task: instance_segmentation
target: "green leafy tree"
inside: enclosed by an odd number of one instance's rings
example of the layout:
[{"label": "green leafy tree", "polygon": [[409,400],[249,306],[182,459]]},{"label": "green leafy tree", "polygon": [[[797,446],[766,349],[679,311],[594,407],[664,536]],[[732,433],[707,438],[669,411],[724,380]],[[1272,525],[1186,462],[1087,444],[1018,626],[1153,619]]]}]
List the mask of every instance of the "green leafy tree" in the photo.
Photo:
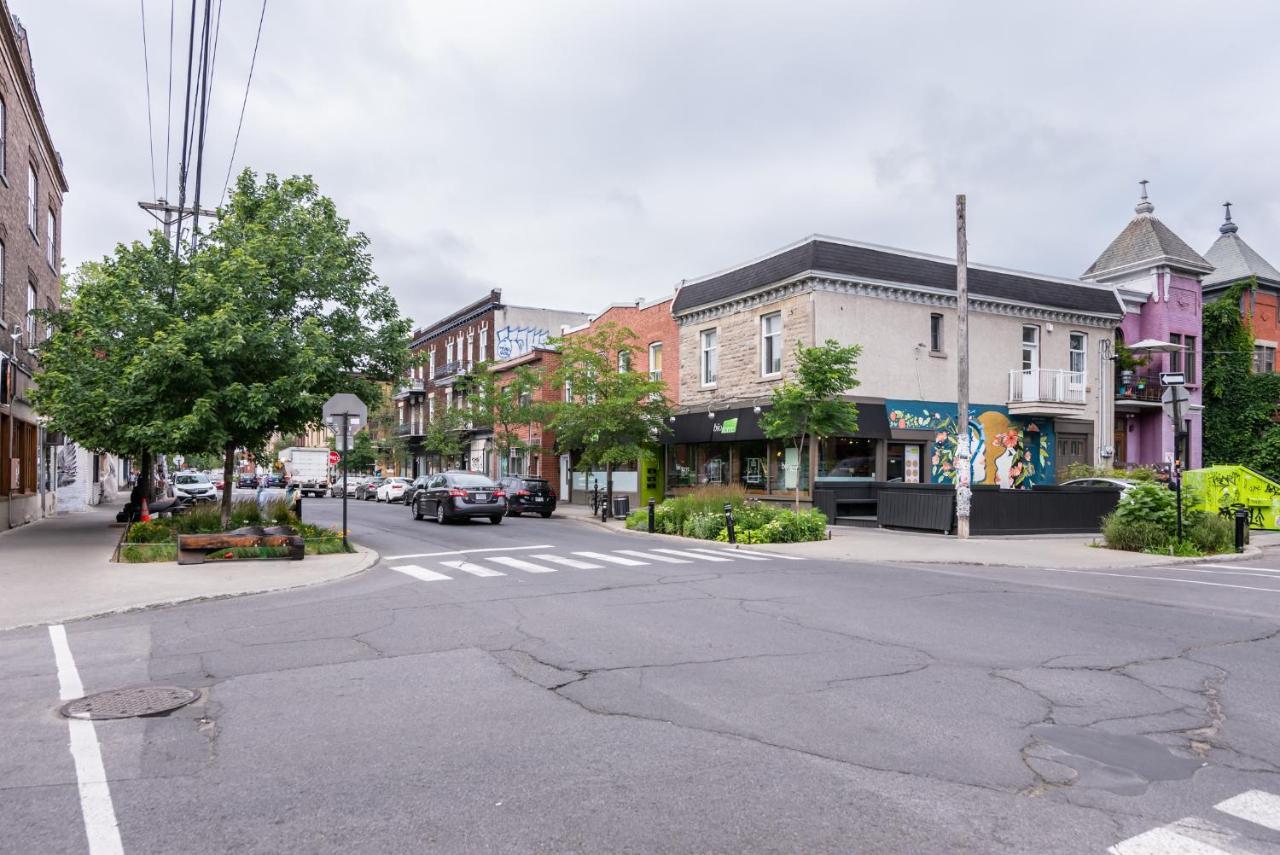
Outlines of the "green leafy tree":
[{"label": "green leafy tree", "polygon": [[1280,425],[1274,420],[1280,403],[1280,375],[1252,373],[1253,337],[1241,314],[1241,299],[1244,293],[1256,286],[1256,281],[1251,279],[1233,286],[1216,300],[1206,306],[1203,313],[1203,455],[1206,464],[1240,464],[1249,466],[1274,479],[1280,479]]},{"label": "green leafy tree", "polygon": [[450,461],[462,455],[465,449],[465,444],[463,438],[467,422],[466,412],[459,408],[447,408],[441,407],[436,409],[432,418],[428,419],[423,428],[424,432],[422,447],[427,454],[438,456],[441,460],[443,466],[447,467]]},{"label": "green leafy tree", "polygon": [[542,404],[534,400],[536,393],[542,382],[540,375],[528,366],[519,366],[509,371],[493,372],[493,363],[478,363],[472,371],[458,381],[466,406],[475,424],[492,427],[495,450],[500,461],[509,461],[512,451],[525,450],[531,446],[526,438],[521,436],[521,429],[542,421],[550,411]]},{"label": "green leafy tree", "polygon": [[549,407],[548,427],[555,431],[557,444],[562,452],[580,451],[580,468],[587,470],[604,468],[606,472],[606,501],[612,498],[613,468],[620,464],[634,463],[644,451],[658,449],[671,409],[665,396],[666,388],[662,380],[652,380],[647,374],[629,370],[637,344],[635,332],[614,323],[605,323],[589,332],[560,339],[552,342],[561,352],[560,365],[552,377],[556,385],[569,391],[564,400]]},{"label": "green leafy tree", "polygon": [[[858,428],[858,413],[856,405],[846,400],[845,395],[860,384],[856,376],[856,364],[862,349],[859,345],[842,346],[836,340],[829,339],[820,346],[806,347],[799,341],[795,352],[796,364],[794,380],[788,380],[773,389],[771,410],[761,418],[762,431],[770,439],[791,439],[797,450],[797,460],[803,460],[803,451],[810,438],[814,444],[828,437],[855,433]],[[799,513],[800,479],[796,478],[795,509]]]},{"label": "green leafy tree", "polygon": [[[376,463],[378,451],[368,430],[362,430],[350,437],[351,449],[345,455],[348,472],[354,472],[358,473],[372,468]],[[330,437],[329,444],[330,449],[336,450],[338,440]]]}]

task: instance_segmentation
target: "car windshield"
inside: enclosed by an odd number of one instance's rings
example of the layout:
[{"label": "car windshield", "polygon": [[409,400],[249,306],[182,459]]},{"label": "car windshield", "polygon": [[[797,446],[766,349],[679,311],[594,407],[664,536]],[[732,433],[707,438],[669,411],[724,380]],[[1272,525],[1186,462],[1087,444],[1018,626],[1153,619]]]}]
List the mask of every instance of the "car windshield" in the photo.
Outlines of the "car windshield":
[{"label": "car windshield", "polygon": [[548,488],[548,482],[544,480],[529,480],[527,479],[523,481],[523,488],[529,490],[543,490]]},{"label": "car windshield", "polygon": [[481,475],[462,474],[449,476],[451,483],[456,486],[463,487],[474,487],[491,488],[496,486],[493,481],[486,477]]},{"label": "car windshield", "polygon": [[175,477],[175,483],[181,485],[191,484],[208,483],[209,479],[205,475],[196,473],[197,474],[180,474]]}]

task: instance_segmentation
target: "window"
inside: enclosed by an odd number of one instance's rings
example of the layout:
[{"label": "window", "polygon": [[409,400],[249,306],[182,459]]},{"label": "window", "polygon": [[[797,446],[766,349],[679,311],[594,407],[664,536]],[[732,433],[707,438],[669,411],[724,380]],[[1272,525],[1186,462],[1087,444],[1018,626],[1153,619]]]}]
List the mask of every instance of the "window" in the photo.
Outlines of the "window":
[{"label": "window", "polygon": [[563,393],[565,402],[572,402],[573,400],[572,380],[566,379],[564,385]]},{"label": "window", "polygon": [[33,165],[29,165],[28,186],[28,226],[32,236],[38,240],[37,226],[38,198],[38,181],[35,169]]},{"label": "window", "polygon": [[453,340],[449,339],[446,343],[446,366],[454,361],[454,349]]},{"label": "window", "polygon": [[466,336],[466,342],[467,346],[466,353],[466,361],[468,366],[473,362],[474,348],[474,335],[472,331],[468,330]]},{"label": "window", "polygon": [[1040,366],[1039,353],[1039,344],[1040,328],[1035,325],[1027,325],[1022,327],[1022,368],[1024,372],[1038,370]]},{"label": "window", "polygon": [[1069,337],[1069,370],[1072,374],[1068,382],[1074,387],[1080,387],[1084,385],[1087,368],[1087,334],[1079,332],[1070,332]]},{"label": "window", "polygon": [[930,331],[929,346],[931,354],[941,354],[944,352],[943,341],[943,314],[934,313],[930,315]]},{"label": "window", "polygon": [[780,312],[775,312],[761,317],[761,376],[775,375],[781,373],[782,359],[782,318]]},{"label": "window", "polygon": [[716,329],[703,330],[700,335],[700,376],[702,385],[707,386],[716,384],[718,375],[718,334]]},{"label": "window", "polygon": [[28,292],[26,323],[26,346],[29,351],[36,346],[36,318],[34,314],[37,304],[37,297],[36,288],[33,283],[29,283]]},{"label": "window", "polygon": [[648,352],[649,378],[654,381],[661,380],[662,370],[662,342],[654,342],[649,345]]},{"label": "window", "polygon": [[1262,345],[1255,345],[1254,349],[1253,366],[1254,373],[1274,373],[1276,348],[1274,346]]},{"label": "window", "polygon": [[6,290],[5,263],[5,245],[0,241],[0,318],[2,318],[5,304]]},{"label": "window", "polygon": [[1172,372],[1182,372],[1184,363],[1183,354],[1183,336],[1180,334],[1170,334],[1169,338],[1170,342],[1178,348],[1169,354],[1169,370]]},{"label": "window", "polygon": [[0,174],[7,174],[6,154],[7,128],[7,107],[4,101],[0,98]]},{"label": "window", "polygon": [[435,402],[435,394],[431,393],[427,399],[427,419],[429,422],[434,420]]},{"label": "window", "polygon": [[487,359],[488,324],[483,322],[480,327],[479,336],[479,361],[484,363]]},{"label": "window", "polygon": [[56,269],[55,257],[55,246],[56,216],[52,208],[49,208],[47,214],[46,251],[46,260],[50,267]]},{"label": "window", "polygon": [[631,371],[631,354],[629,350],[622,350],[617,352],[617,368],[620,373]]},{"label": "window", "polygon": [[1185,382],[1190,385],[1194,385],[1198,382],[1197,373],[1197,364],[1196,351],[1197,337],[1188,335],[1184,337],[1185,355]]}]

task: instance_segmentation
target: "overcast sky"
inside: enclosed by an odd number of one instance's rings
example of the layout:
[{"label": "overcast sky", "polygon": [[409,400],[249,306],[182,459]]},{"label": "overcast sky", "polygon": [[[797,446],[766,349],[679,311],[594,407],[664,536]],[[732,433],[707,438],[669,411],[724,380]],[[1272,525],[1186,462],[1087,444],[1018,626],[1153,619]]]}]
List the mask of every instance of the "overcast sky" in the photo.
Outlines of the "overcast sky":
[{"label": "overcast sky", "polygon": [[[356,228],[370,235],[377,271],[419,325],[500,286],[507,302],[599,312],[609,302],[667,294],[679,283],[760,255],[815,232],[940,254],[954,253],[953,195],[969,194],[971,260],[1071,277],[1080,274],[1132,216],[1140,178],[1148,178],[1157,215],[1202,253],[1216,236],[1224,199],[1234,202],[1240,235],[1280,265],[1280,5],[1271,0],[1031,3],[1025,2],[663,2],[429,2],[425,0],[269,0],[235,169],[312,174]],[[169,169],[164,162],[170,2],[146,0],[158,190],[153,191],[139,4],[134,0],[7,0],[28,29],[42,102],[69,178],[62,246],[68,270],[146,232],[150,221],[135,202],[166,193],[174,200],[180,117],[175,117]],[[227,171],[261,0],[224,0],[206,157],[205,202],[216,202]]]}]

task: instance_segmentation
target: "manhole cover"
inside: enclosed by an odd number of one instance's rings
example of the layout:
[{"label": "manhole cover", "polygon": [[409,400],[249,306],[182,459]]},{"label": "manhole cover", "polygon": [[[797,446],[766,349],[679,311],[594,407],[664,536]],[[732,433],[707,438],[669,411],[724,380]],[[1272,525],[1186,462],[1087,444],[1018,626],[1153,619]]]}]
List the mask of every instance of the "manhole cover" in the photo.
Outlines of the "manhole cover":
[{"label": "manhole cover", "polygon": [[199,697],[198,692],[177,686],[147,686],[109,690],[68,702],[59,709],[65,717],[80,719],[114,719],[152,715],[170,711],[191,703]]}]

